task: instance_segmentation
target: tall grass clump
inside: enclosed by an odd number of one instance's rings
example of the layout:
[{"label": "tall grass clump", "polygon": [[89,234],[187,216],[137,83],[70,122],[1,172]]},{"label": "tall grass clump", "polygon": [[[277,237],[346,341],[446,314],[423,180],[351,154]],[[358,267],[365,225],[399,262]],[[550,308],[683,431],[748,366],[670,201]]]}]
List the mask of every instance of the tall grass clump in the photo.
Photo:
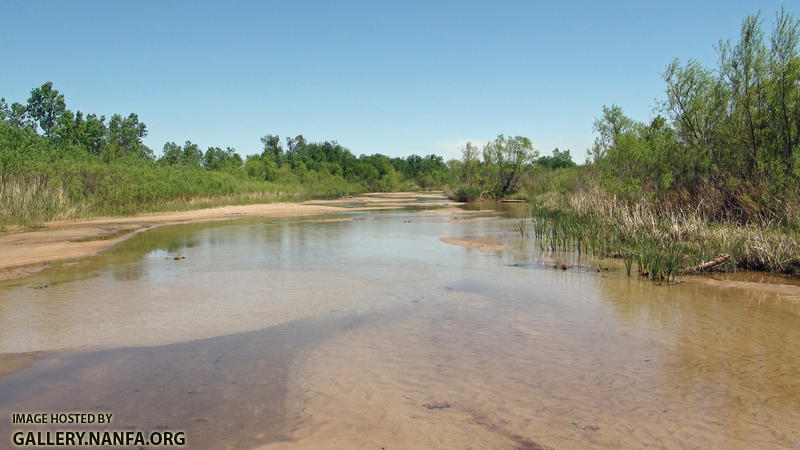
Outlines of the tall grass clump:
[{"label": "tall grass clump", "polygon": [[23,176],[11,176],[0,174],[0,227],[7,225],[39,226],[44,222],[74,217],[84,212],[85,204],[72,200],[61,185],[49,182],[48,177],[39,175]]},{"label": "tall grass clump", "polygon": [[229,204],[242,204],[305,200],[313,198],[334,198],[347,194],[363,192],[364,187],[335,176],[318,176],[303,182],[293,179],[278,179],[269,182],[253,178],[235,171],[214,171],[191,167],[172,167],[149,163],[114,162],[108,163],[87,159],[64,158],[55,163],[31,161],[19,166],[0,165],[0,226],[16,225],[37,226],[49,221],[84,218],[107,215],[132,215],[147,212],[194,209]]},{"label": "tall grass clump", "polygon": [[626,202],[597,190],[563,195],[555,193],[538,196],[530,207],[535,236],[544,250],[584,252],[595,258],[613,257],[622,259],[629,276],[635,267],[640,275],[659,280],[673,280],[680,272],[725,253],[731,254],[731,259],[716,269],[729,269],[742,268],[800,275],[800,237],[795,229],[754,223],[743,225],[733,222],[722,222],[705,217],[696,210],[676,209],[667,207],[657,208],[647,201]]}]

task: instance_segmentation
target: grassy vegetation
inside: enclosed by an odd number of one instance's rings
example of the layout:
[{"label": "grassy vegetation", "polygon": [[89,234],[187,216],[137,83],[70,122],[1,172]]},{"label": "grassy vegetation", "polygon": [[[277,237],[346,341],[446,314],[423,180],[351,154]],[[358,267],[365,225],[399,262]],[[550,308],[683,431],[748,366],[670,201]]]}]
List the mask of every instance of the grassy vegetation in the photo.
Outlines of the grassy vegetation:
[{"label": "grassy vegetation", "polygon": [[481,198],[482,192],[480,188],[476,186],[472,185],[463,185],[456,187],[454,191],[449,195],[451,199],[460,202],[473,202]]},{"label": "grassy vegetation", "polygon": [[0,226],[17,225],[35,227],[49,221],[86,218],[97,216],[131,215],[147,212],[184,210],[234,204],[268,203],[287,201],[299,201],[315,198],[334,198],[353,191],[347,184],[342,186],[320,183],[243,182],[235,178],[222,175],[211,177],[204,173],[187,174],[161,173],[166,171],[147,171],[148,177],[136,178],[137,171],[123,165],[104,168],[99,178],[87,177],[85,173],[67,173],[52,177],[42,173],[31,175],[0,175]]},{"label": "grassy vegetation", "polygon": [[777,272],[800,276],[800,233],[789,227],[720,221],[689,209],[656,208],[645,199],[635,202],[622,201],[598,190],[565,194],[555,193],[540,195],[531,204],[531,227],[543,250],[558,252],[575,251],[594,258],[597,265],[600,258],[614,257],[623,259],[629,275],[635,269],[639,274],[654,279],[673,280],[680,271],[710,260],[721,254],[728,253],[732,257],[718,269],[741,268]]},{"label": "grassy vegetation", "polygon": [[86,211],[86,205],[82,202],[76,202],[69,198],[63,187],[49,183],[45,178],[34,175],[26,176],[22,175],[12,176],[5,174],[0,177],[0,229],[10,224],[29,225],[36,225],[45,220],[55,220],[81,216]]},{"label": "grassy vegetation", "polygon": [[303,183],[290,179],[280,179],[269,182],[258,180],[236,171],[211,171],[198,167],[170,167],[144,161],[115,161],[110,163],[89,159],[62,158],[53,163],[28,160],[13,169],[7,165],[0,170],[0,226],[13,225],[36,226],[48,221],[81,218],[103,215],[130,215],[145,212],[190,209],[227,204],[260,203],[282,201],[297,201],[313,198],[330,198],[365,190],[363,185],[347,182],[340,178],[318,176]]}]

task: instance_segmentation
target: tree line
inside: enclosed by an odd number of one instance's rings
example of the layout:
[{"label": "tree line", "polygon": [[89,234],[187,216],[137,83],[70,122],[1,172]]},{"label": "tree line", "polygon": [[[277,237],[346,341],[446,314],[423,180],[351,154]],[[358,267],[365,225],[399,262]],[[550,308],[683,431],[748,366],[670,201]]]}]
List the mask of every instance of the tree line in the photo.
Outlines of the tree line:
[{"label": "tree line", "polygon": [[[181,145],[174,142],[165,143],[159,156],[142,142],[147,135],[147,127],[134,112],[126,116],[115,114],[108,120],[103,115],[74,112],[68,109],[63,95],[49,81],[32,90],[26,104],[15,102],[9,105],[4,98],[0,100],[0,132],[1,136],[0,160],[4,168],[25,163],[25,159],[41,158],[53,162],[61,158],[91,159],[108,163],[143,164],[222,171],[258,180],[298,182],[317,181],[322,178],[334,178],[354,185],[354,190],[394,190],[406,188],[428,188],[442,187],[449,182],[449,170],[442,157],[433,154],[425,156],[391,157],[379,154],[355,156],[350,150],[335,141],[310,142],[302,135],[282,139],[277,135],[268,134],[261,138],[262,152],[242,158],[234,148],[209,147],[204,150],[189,140]],[[20,149],[26,147],[25,153],[15,153],[16,161],[12,161],[10,149]],[[30,142],[38,139],[35,145]]]},{"label": "tree line", "polygon": [[334,183],[340,186],[337,191],[421,189],[443,188],[456,185],[468,185],[476,194],[468,197],[470,201],[481,195],[496,198],[512,195],[519,190],[521,182],[531,167],[554,169],[575,166],[569,151],[555,149],[552,156],[539,157],[529,138],[499,136],[485,145],[481,150],[469,142],[462,150],[463,160],[446,161],[439,155],[392,157],[379,154],[355,156],[349,149],[334,141],[310,142],[302,135],[281,139],[279,135],[267,134],[261,138],[261,152],[243,157],[233,148],[209,147],[205,149],[189,140],[182,143],[166,142],[159,156],[142,142],[147,135],[147,127],[134,112],[126,116],[114,113],[109,121],[102,115],[70,111],[63,96],[49,81],[32,90],[25,104],[16,102],[9,105],[5,99],[0,99],[0,172],[26,172],[34,162],[40,170],[46,165],[51,169],[67,160],[144,167],[174,168],[182,172],[189,170],[221,171],[242,179],[286,183]]}]

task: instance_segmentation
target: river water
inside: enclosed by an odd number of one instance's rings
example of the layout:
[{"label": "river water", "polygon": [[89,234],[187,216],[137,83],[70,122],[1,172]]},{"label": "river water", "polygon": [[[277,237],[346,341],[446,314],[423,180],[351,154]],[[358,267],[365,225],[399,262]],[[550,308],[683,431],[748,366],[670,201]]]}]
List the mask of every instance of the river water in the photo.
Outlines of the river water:
[{"label": "river water", "polygon": [[[297,219],[255,219],[164,227],[138,235],[97,257],[60,263],[28,278],[0,283],[0,436],[20,428],[8,422],[12,411],[104,411],[114,413],[113,429],[185,430],[189,448],[763,448],[800,448],[800,286],[747,273],[666,284],[630,278],[612,261],[598,263],[604,272],[572,255],[543,255],[534,239],[523,239],[516,229],[520,220],[492,210],[473,213],[408,209],[397,211],[375,211]],[[498,248],[478,249],[442,242],[445,237],[496,243]],[[565,271],[551,268],[554,257],[575,266]]]}]

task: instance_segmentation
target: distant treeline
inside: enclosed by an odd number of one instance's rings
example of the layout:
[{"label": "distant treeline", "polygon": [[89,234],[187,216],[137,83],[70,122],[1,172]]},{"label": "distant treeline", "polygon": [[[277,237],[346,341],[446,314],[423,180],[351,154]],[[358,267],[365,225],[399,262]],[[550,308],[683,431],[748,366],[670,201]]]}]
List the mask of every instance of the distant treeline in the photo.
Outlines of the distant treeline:
[{"label": "distant treeline", "polygon": [[243,159],[234,148],[208,147],[204,152],[198,145],[187,140],[182,146],[171,141],[165,144],[159,157],[141,141],[147,134],[147,127],[134,112],[126,116],[114,114],[109,121],[103,116],[73,112],[67,108],[64,96],[54,89],[52,81],[32,90],[26,104],[15,102],[9,106],[5,99],[0,99],[0,120],[4,125],[1,130],[3,135],[2,162],[5,168],[34,159],[55,160],[66,158],[91,158],[108,163],[118,161],[133,164],[152,164],[235,171],[266,181],[282,179],[305,181],[310,177],[308,171],[325,176],[335,176],[366,189],[387,190],[417,186],[424,189],[446,184],[449,176],[448,168],[441,157],[434,155],[390,158],[379,154],[357,157],[335,141],[309,142],[301,135],[286,138],[285,147],[278,135],[267,135],[262,138],[263,150],[260,154],[250,155]]}]

